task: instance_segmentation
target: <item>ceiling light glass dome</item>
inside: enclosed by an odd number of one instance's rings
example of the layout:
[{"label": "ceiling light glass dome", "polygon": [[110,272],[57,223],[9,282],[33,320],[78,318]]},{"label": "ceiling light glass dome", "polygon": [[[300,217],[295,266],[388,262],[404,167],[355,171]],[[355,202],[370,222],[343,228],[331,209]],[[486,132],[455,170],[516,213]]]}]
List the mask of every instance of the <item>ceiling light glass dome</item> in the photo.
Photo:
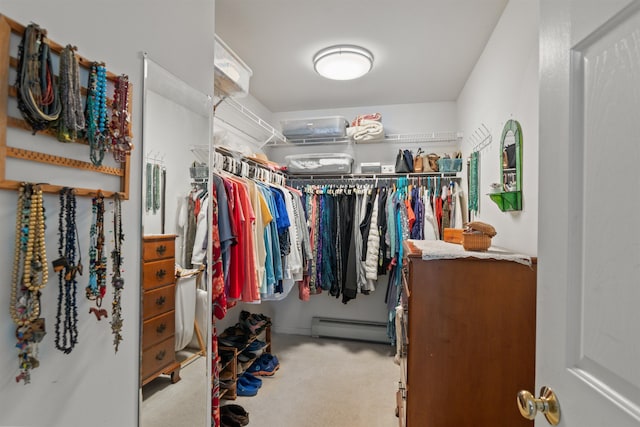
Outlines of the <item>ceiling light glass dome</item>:
[{"label": "ceiling light glass dome", "polygon": [[349,80],[361,77],[369,72],[373,65],[373,56],[371,52],[361,47],[352,45],[336,45],[323,49],[313,56],[314,69],[323,77],[335,80]]}]

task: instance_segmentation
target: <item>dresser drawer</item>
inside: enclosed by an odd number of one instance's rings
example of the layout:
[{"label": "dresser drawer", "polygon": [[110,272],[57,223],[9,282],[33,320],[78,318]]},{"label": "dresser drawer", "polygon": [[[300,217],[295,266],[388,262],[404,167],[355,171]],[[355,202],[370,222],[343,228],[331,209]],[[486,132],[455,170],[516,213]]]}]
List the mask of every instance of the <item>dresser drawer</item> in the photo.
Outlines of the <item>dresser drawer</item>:
[{"label": "dresser drawer", "polygon": [[168,286],[153,290],[144,292],[143,299],[143,319],[148,320],[158,315],[174,310],[175,306],[175,286],[173,285]]},{"label": "dresser drawer", "polygon": [[168,258],[174,258],[175,252],[175,236],[171,235],[170,237],[164,236],[157,237],[145,236],[143,242],[143,261],[151,261]]},{"label": "dresser drawer", "polygon": [[146,349],[151,346],[172,336],[175,332],[175,311],[173,310],[166,313],[143,322],[143,343],[142,348]]},{"label": "dresser drawer", "polygon": [[142,362],[141,376],[143,379],[156,372],[172,364],[175,360],[175,351],[174,336],[153,346],[148,349],[143,351]]},{"label": "dresser drawer", "polygon": [[175,262],[173,258],[170,259],[151,262],[145,262],[143,266],[143,289],[147,290],[174,283],[175,279]]}]

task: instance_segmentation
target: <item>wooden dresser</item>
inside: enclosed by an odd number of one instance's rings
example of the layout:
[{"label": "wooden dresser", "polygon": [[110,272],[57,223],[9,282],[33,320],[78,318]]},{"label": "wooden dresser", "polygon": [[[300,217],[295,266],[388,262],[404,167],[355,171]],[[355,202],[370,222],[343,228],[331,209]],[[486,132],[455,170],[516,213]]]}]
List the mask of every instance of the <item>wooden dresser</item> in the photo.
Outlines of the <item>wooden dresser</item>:
[{"label": "wooden dresser", "polygon": [[398,408],[399,415],[406,415],[406,425],[402,416],[399,425],[411,427],[510,426],[532,427],[534,423],[520,416],[515,400],[519,390],[535,390],[536,292],[536,259],[531,267],[512,261],[471,258],[423,260],[421,251],[406,244],[409,291],[407,317],[408,340],[406,358],[406,377],[401,379]]},{"label": "wooden dresser", "polygon": [[149,235],[143,237],[142,264],[142,319],[143,323],[141,365],[141,385],[144,385],[162,374],[171,375],[172,384],[180,380],[180,364],[176,361],[175,352],[175,235]]}]

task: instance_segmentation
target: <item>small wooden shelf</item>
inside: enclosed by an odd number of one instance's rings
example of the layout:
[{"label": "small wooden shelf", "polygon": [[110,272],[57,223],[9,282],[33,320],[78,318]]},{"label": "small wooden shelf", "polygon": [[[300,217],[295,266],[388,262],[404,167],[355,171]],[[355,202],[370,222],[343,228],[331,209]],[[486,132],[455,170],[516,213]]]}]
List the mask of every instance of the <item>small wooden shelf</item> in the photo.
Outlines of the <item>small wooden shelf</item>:
[{"label": "small wooden shelf", "polygon": [[492,201],[494,201],[501,211],[505,212],[508,211],[517,211],[522,210],[522,191],[509,191],[511,192],[490,193],[489,196]]}]

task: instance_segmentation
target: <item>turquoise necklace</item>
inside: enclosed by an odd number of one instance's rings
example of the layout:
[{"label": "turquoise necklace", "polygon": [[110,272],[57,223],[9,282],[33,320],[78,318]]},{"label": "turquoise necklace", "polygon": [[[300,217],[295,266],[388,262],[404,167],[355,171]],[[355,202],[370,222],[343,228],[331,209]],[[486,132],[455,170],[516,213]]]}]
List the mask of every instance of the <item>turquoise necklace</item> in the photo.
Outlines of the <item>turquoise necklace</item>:
[{"label": "turquoise necklace", "polygon": [[106,93],[107,89],[106,78],[106,69],[103,64],[99,64],[94,62],[90,68],[86,109],[86,136],[90,146],[90,159],[94,165],[101,166],[107,146],[106,145],[105,131],[107,128],[107,98]]}]

